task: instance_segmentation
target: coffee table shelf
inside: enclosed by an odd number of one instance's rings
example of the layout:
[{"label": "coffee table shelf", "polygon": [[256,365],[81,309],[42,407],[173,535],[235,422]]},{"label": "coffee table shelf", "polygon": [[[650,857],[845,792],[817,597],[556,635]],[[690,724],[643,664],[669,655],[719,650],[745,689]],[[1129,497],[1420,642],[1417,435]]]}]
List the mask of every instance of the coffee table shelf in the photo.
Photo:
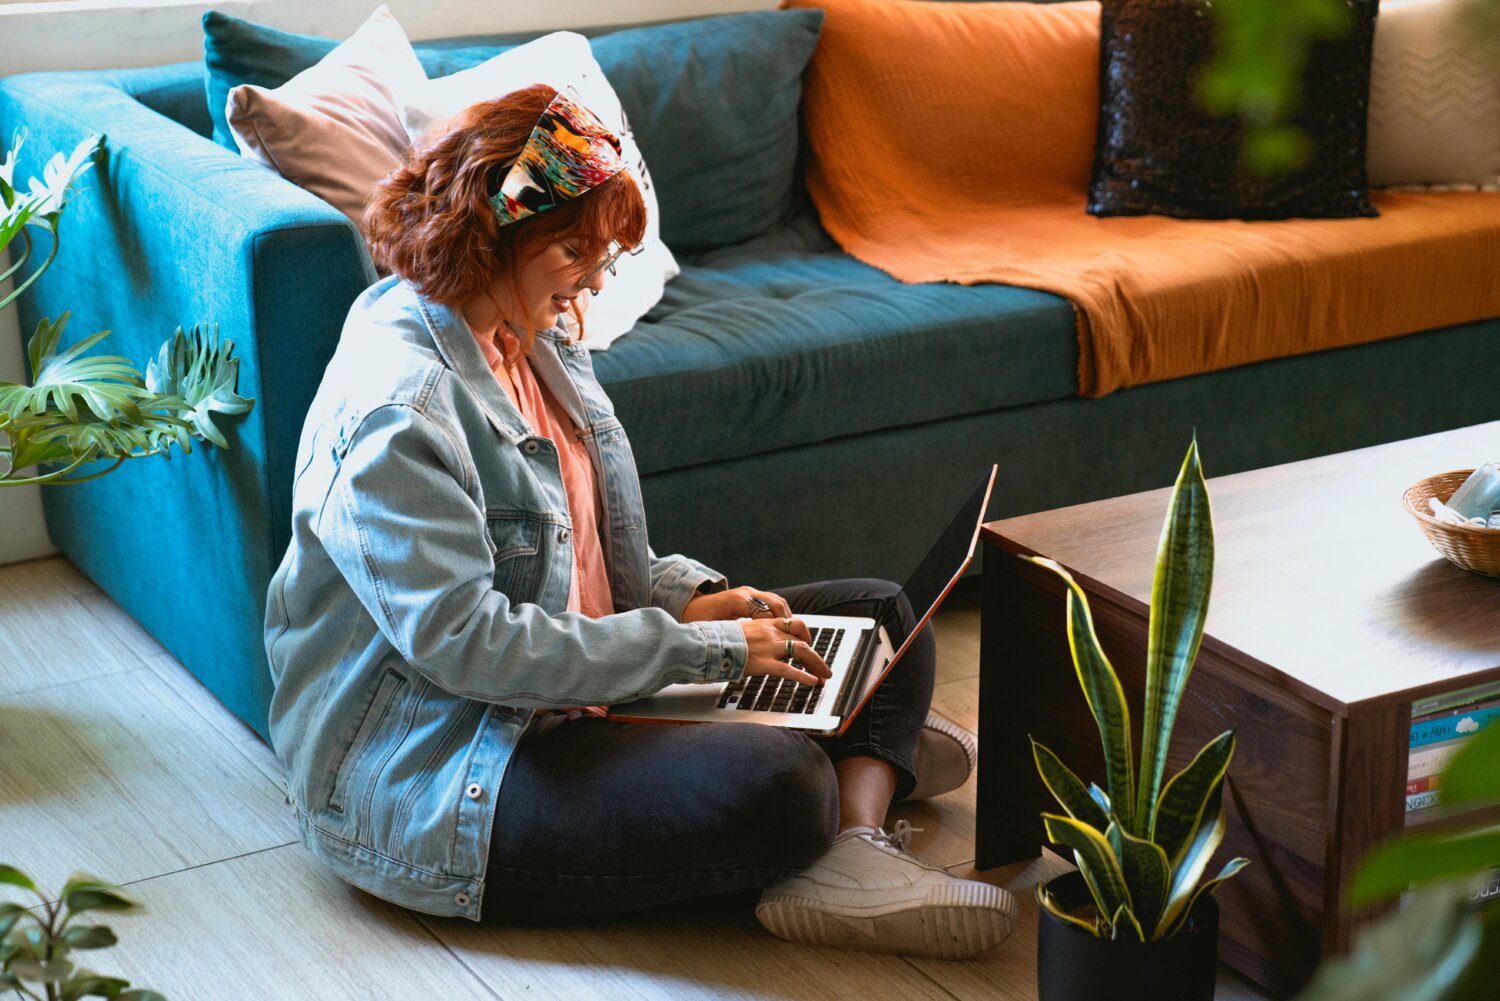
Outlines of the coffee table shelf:
[{"label": "coffee table shelf", "polygon": [[[1424,476],[1500,457],[1500,421],[1425,437],[1209,480],[1216,530],[1215,580],[1204,642],[1181,710],[1169,768],[1180,768],[1204,742],[1233,726],[1238,744],[1224,798],[1229,827],[1222,858],[1243,854],[1255,864],[1221,888],[1221,958],[1276,993],[1290,993],[1302,984],[1324,955],[1344,949],[1361,916],[1341,904],[1356,864],[1370,848],[1403,830],[1411,704],[1428,696],[1500,680],[1500,581],[1463,572],[1435,553],[1400,504],[1402,490]],[[1056,808],[1036,777],[1027,734],[1049,745],[1087,781],[1103,776],[1098,734],[1078,686],[1067,647],[1062,582],[1024,557],[1044,554],[1068,568],[1088,593],[1102,644],[1121,676],[1139,726],[1148,607],[1156,546],[1170,491],[1164,489],[995,522],[986,526],[980,696],[981,741],[976,854],[981,869],[1035,856],[1044,839],[1038,813]],[[1204,441],[1205,468],[1212,469],[1212,441]]]}]

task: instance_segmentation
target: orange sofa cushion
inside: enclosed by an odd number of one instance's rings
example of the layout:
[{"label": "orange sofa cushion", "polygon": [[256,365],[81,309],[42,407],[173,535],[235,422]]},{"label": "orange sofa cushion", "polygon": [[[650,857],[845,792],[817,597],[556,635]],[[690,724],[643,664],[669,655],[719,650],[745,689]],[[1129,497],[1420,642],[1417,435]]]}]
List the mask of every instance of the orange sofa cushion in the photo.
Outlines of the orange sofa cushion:
[{"label": "orange sofa cushion", "polygon": [[1053,292],[1073,302],[1078,320],[1080,393],[1096,396],[1127,387],[1284,356],[1387,338],[1500,315],[1500,195],[1489,193],[1373,194],[1382,218],[1245,222],[1181,220],[1163,217],[1095,218],[1085,212],[1098,109],[1098,3],[940,3],[915,0],[785,0],[783,6],[824,8],[825,24],[803,84],[811,156],[806,180],[825,229],[853,256],[907,282],[1003,283]]}]

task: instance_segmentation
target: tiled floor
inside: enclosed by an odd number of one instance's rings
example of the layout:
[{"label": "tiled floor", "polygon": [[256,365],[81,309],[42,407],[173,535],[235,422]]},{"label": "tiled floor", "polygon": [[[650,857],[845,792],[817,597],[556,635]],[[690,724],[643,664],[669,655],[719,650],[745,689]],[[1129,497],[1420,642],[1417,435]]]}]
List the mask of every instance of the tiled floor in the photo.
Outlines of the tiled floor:
[{"label": "tiled floor", "polygon": [[[913,846],[924,860],[1009,887],[1021,902],[1021,923],[1009,941],[974,961],[940,962],[787,945],[762,932],[751,914],[752,894],[700,902],[609,925],[561,929],[502,929],[409,913],[351,889],[317,868],[300,846],[280,786],[280,764],[254,733],[227,713],[183,668],[62,557],[0,567],[0,861],[16,864],[53,891],[77,868],[129,886],[149,906],[147,915],[109,918],[121,944],[87,956],[93,968],[163,992],[173,1001],[338,1001],[342,999],[686,999],[690,998],[1029,999],[1035,997],[1035,907],[1029,887],[1063,866],[1054,858],[976,874],[972,867],[974,783],[933,801],[893,811],[922,829]],[[940,667],[933,707],[971,728],[977,724],[978,590],[966,581],[938,616]],[[1218,997],[1257,1000],[1262,995],[1225,970]],[[23,899],[6,886],[0,899]]]}]

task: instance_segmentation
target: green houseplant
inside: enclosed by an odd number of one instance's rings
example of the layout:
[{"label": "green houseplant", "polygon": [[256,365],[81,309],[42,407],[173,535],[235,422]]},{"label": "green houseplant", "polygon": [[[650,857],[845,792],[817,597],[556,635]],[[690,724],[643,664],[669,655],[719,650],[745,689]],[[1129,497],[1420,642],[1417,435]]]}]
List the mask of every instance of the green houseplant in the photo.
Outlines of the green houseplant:
[{"label": "green houseplant", "polygon": [[108,926],[73,924],[78,915],[91,911],[140,914],[145,907],[123,890],[83,873],[73,873],[56,902],[49,901],[22,870],[0,863],[0,882],[35,893],[41,900],[41,913],[12,901],[0,901],[0,990],[13,991],[17,997],[51,1001],[73,1001],[86,997],[114,998],[118,1001],[166,1001],[161,994],[145,989],[131,989],[128,980],[100,975],[75,964],[70,956],[77,951],[100,949],[116,944],[116,937]]},{"label": "green houseplant", "polygon": [[[213,423],[212,415],[248,413],[255,401],[237,395],[238,360],[232,357],[233,342],[220,342],[205,327],[181,328],[162,347],[144,377],[125,357],[82,355],[109,333],[100,331],[61,352],[57,351],[69,317],[65,312],[56,322],[43,317],[27,346],[35,386],[0,382],[0,455],[5,461],[0,486],[35,483],[66,484],[82,482],[109,473],[127,459],[169,454],[173,444],[190,453],[192,436],[226,449],[229,444]],[[47,257],[10,292],[0,296],[0,310],[12,303],[41,276],[60,251],[60,220],[76,184],[102,154],[103,136],[89,136],[67,158],[58,153],[46,164],[41,181],[33,177],[24,190],[15,182],[16,156],[26,137],[20,130],[0,166],[0,255],[16,245],[15,260],[0,273],[0,283],[20,274],[36,249],[31,230],[40,230],[51,237]],[[84,465],[113,459],[113,464],[94,472],[69,476]],[[32,477],[18,475],[23,467],[51,464],[55,468]]]},{"label": "green houseplant", "polygon": [[[1214,878],[1204,881],[1209,861],[1224,837],[1223,784],[1234,749],[1234,732],[1226,731],[1203,748],[1183,770],[1167,779],[1166,761],[1178,708],[1201,642],[1213,575],[1214,545],[1209,499],[1194,439],[1175,484],[1157,553],[1150,611],[1140,762],[1136,769],[1130,713],[1119,678],[1099,642],[1085,593],[1063,567],[1039,556],[1032,561],[1061,575],[1067,586],[1067,631],[1075,669],[1102,739],[1106,785],[1086,784],[1047,747],[1033,740],[1033,754],[1041,778],[1065,813],[1043,814],[1047,835],[1055,844],[1071,850],[1088,897],[1083,907],[1062,898],[1052,883],[1037,887],[1037,897],[1044,913],[1043,937],[1064,935],[1125,945],[1162,943],[1195,931],[1194,918],[1218,885],[1249,863],[1235,857]],[[1075,989],[1048,977],[1044,964],[1038,967],[1043,995],[1074,996]],[[1064,958],[1057,975],[1065,982],[1079,968],[1097,967],[1097,960]],[[1216,922],[1207,960],[1208,996],[1212,997]],[[1136,963],[1140,951],[1104,949],[1103,954]],[[1103,974],[1118,985],[1132,979],[1128,971],[1116,970]],[[1172,978],[1187,988],[1190,977]],[[1078,948],[1097,949],[1080,941]]]},{"label": "green houseplant", "polygon": [[[1444,828],[1400,838],[1381,846],[1363,861],[1350,890],[1352,905],[1385,902],[1410,889],[1412,894],[1404,906],[1362,932],[1348,955],[1323,964],[1298,1001],[1483,1001],[1494,997],[1500,978],[1500,906],[1490,899],[1478,914],[1476,905],[1500,863],[1500,826],[1491,821]],[[1464,812],[1500,805],[1500,725],[1483,729],[1455,756],[1443,773],[1442,810]]]}]

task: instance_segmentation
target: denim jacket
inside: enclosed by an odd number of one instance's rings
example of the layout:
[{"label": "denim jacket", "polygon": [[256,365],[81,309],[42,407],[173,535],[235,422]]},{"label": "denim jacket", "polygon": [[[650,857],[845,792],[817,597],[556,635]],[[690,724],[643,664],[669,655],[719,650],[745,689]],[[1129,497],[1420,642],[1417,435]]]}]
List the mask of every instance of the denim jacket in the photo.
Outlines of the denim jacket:
[{"label": "denim jacket", "polygon": [[493,376],[461,316],[391,277],[372,286],[355,302],[306,420],[295,464],[292,540],[268,588],[265,641],[274,687],[269,723],[273,747],[288,769],[287,789],[306,846],[340,877],[378,896],[422,912],[479,919],[496,800],[508,761],[537,709],[625,702],[673,683],[733,680],[742,676],[747,649],[735,622],[680,623],[682,610],[695,591],[725,588],[723,576],[682,555],[659,558],[650,550],[634,455],[584,350],[556,329],[539,334],[530,365],[572,418],[592,460],[602,499],[602,541],[616,613],[597,620],[565,610],[573,564],[569,510],[555,445],[533,433]]}]

